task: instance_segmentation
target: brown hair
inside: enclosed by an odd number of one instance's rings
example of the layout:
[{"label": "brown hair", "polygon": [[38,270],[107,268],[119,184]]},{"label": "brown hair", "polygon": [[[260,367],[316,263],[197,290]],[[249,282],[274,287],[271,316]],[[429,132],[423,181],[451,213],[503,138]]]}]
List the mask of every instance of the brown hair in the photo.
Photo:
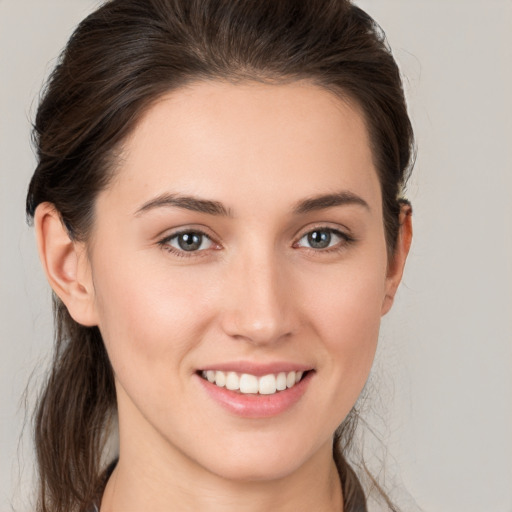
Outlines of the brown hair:
[{"label": "brown hair", "polygon": [[[165,93],[192,81],[213,79],[230,80],[286,81],[306,79],[357,103],[365,116],[382,189],[384,222],[389,255],[393,254],[399,227],[400,196],[412,162],[413,135],[406,108],[399,71],[380,28],[364,11],[344,0],[110,0],[83,21],[71,37],[47,85],[36,116],[34,135],[38,164],[29,186],[26,209],[30,220],[39,204],[47,201],[55,205],[72,239],[86,241],[94,220],[95,196],[108,185],[115,171],[116,151],[148,106]],[[37,510],[41,512],[84,511],[93,498],[100,478],[102,454],[111,417],[116,407],[113,374],[98,327],[85,327],[74,322],[60,300],[54,296],[56,339],[53,365],[35,414],[35,440],[40,480]],[[343,486],[346,512],[365,511],[367,502],[358,479],[343,454],[353,436],[356,414],[347,417],[335,435],[334,453]]]}]

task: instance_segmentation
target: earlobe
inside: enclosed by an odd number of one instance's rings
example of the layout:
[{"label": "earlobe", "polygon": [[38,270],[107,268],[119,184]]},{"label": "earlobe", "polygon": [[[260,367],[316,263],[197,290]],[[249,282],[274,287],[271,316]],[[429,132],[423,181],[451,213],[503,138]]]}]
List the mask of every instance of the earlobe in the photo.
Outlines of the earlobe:
[{"label": "earlobe", "polygon": [[401,281],[405,264],[410,248],[412,240],[412,208],[408,202],[404,202],[401,206],[399,221],[399,233],[393,257],[388,266],[386,281],[386,291],[382,307],[381,315],[385,315],[390,310],[393,303],[396,292]]},{"label": "earlobe", "polygon": [[41,203],[36,209],[34,220],[39,256],[49,283],[53,290],[63,302],[74,320],[82,325],[89,326],[97,325],[94,298],[94,291],[89,263],[84,244],[73,241],[63,223],[59,213],[51,203]]}]

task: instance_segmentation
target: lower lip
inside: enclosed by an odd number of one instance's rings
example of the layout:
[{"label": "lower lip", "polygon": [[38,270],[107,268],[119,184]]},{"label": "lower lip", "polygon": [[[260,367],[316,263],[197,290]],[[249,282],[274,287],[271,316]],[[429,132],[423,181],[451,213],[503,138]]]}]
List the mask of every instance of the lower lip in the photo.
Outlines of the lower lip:
[{"label": "lower lip", "polygon": [[300,381],[292,387],[271,395],[249,394],[244,394],[216,386],[198,375],[196,375],[204,389],[212,399],[230,412],[238,416],[246,418],[267,418],[276,416],[283,413],[294,406],[301,398],[304,394],[308,386],[314,372],[310,370]]}]

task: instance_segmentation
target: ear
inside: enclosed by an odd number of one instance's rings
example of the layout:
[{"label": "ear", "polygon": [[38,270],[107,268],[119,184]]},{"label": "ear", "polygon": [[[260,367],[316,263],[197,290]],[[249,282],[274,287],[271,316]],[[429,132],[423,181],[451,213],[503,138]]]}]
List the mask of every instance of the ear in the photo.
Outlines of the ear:
[{"label": "ear", "polygon": [[381,315],[384,315],[391,309],[397,289],[401,281],[406,260],[412,241],[412,208],[408,202],[404,202],[401,206],[399,217],[399,231],[396,245],[394,253],[391,258],[388,267],[386,279],[386,292],[382,307]]},{"label": "ear", "polygon": [[63,223],[59,213],[52,204],[47,202],[39,204],[35,213],[34,220],[39,256],[50,285],[55,293],[62,301],[73,319],[80,324],[87,326],[97,325],[95,309],[94,292],[91,270],[85,244],[73,241]]}]

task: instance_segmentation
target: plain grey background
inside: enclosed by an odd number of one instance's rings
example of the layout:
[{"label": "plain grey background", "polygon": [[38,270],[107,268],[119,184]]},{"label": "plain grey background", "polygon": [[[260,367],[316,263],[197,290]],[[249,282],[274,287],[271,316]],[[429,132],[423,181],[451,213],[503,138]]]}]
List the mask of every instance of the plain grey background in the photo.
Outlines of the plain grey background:
[{"label": "plain grey background", "polygon": [[[357,2],[383,26],[405,77],[405,85],[419,148],[415,172],[407,192],[414,205],[415,238],[403,282],[394,310],[384,319],[372,391],[380,397],[383,419],[375,418],[375,428],[383,433],[388,451],[388,471],[400,474],[402,484],[426,512],[512,512],[512,33],[512,0],[362,0]],[[32,230],[25,225],[24,208],[25,193],[35,162],[29,142],[30,124],[42,83],[76,23],[99,2],[91,0],[0,0],[0,483],[0,510],[28,510],[33,466],[29,431],[20,444],[20,434],[25,418],[22,394],[32,374],[31,399],[44,372],[52,338],[50,293],[38,263]]]}]

